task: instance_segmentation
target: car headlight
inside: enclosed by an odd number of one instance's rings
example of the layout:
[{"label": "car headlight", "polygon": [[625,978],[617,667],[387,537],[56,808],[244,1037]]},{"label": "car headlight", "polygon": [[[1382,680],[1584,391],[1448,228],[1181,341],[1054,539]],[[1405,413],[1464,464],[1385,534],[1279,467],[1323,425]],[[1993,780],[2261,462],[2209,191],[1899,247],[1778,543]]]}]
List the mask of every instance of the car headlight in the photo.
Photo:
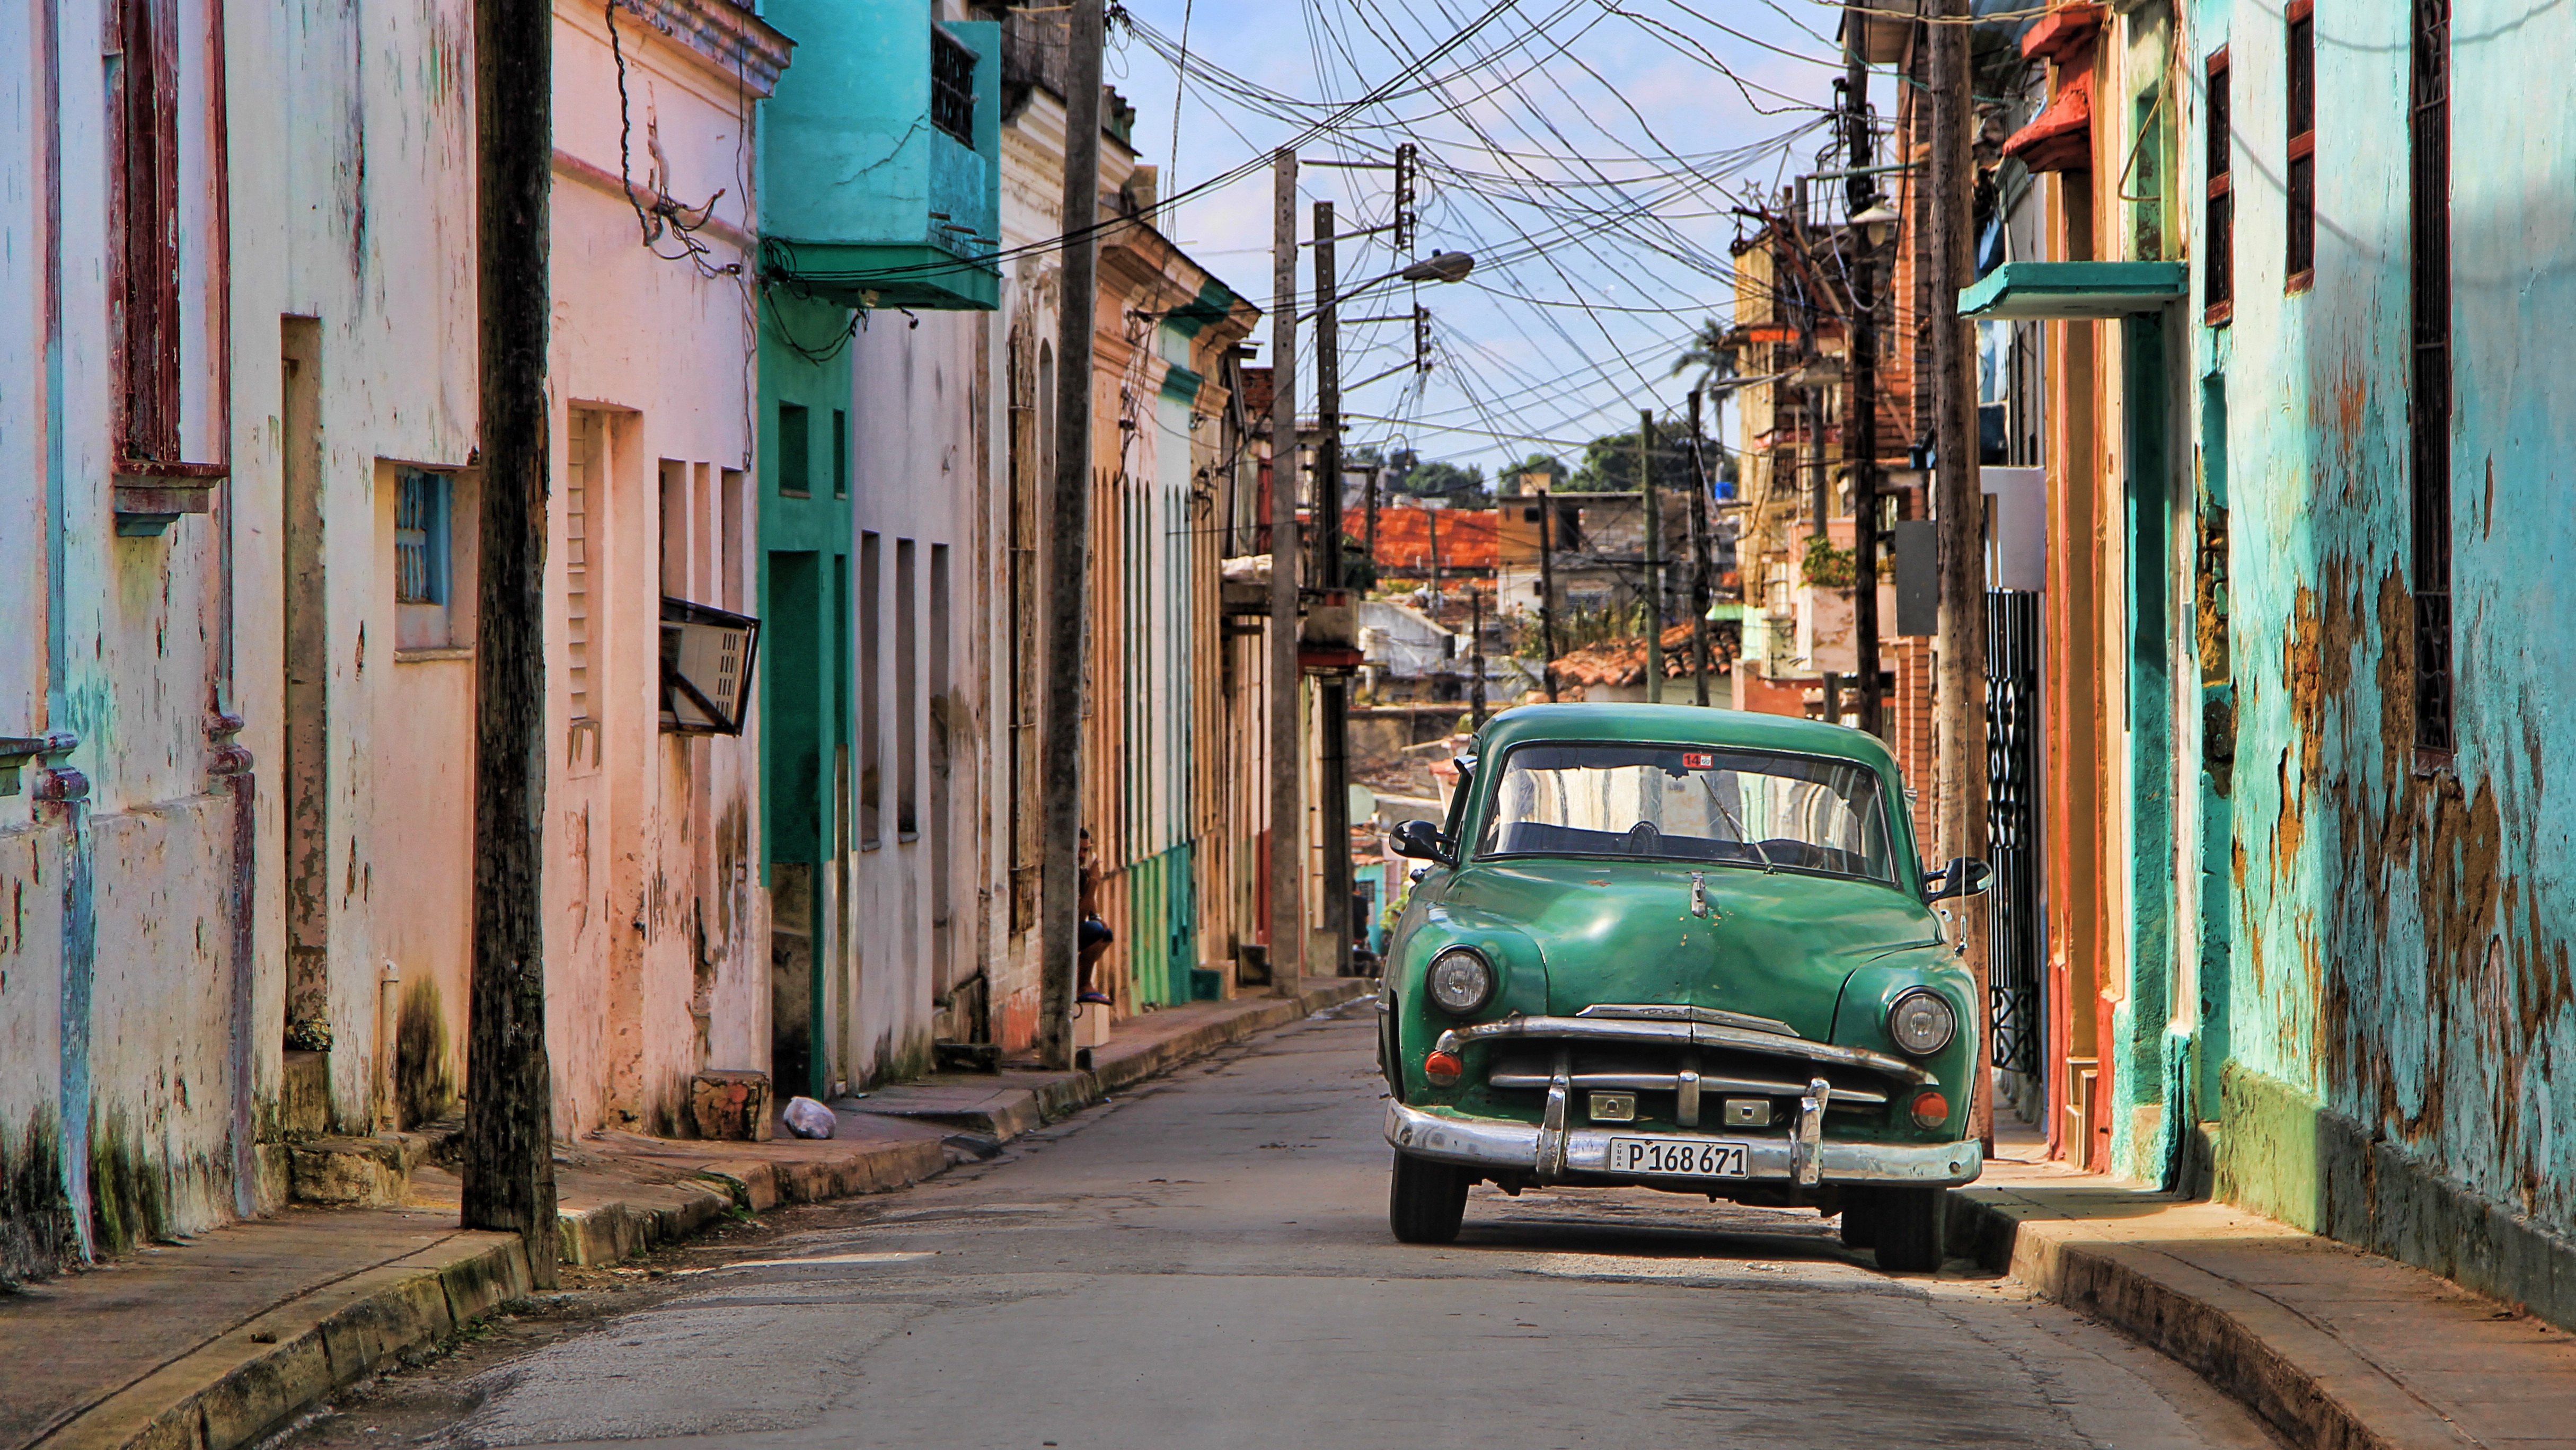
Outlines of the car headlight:
[{"label": "car headlight", "polygon": [[1956,1012],[1945,998],[1930,989],[1918,987],[1902,993],[1891,1007],[1888,1020],[1888,1033],[1903,1051],[1918,1057],[1933,1055],[1949,1045],[1957,1032]]},{"label": "car headlight", "polygon": [[1474,1013],[1489,1003],[1495,992],[1495,974],[1490,963],[1481,952],[1466,946],[1453,946],[1438,953],[1431,961],[1426,978],[1427,989],[1433,1002],[1445,1011],[1460,1016]]}]

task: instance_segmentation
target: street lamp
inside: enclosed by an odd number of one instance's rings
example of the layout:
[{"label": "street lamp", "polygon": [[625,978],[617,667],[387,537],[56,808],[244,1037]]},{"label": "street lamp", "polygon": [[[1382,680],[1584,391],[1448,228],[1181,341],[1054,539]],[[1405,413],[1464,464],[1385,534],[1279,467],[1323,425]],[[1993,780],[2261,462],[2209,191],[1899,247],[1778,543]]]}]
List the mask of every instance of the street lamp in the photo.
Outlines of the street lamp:
[{"label": "street lamp", "polygon": [[1462,280],[1472,271],[1475,261],[1473,255],[1464,251],[1449,252],[1436,249],[1430,257],[1406,267],[1397,274],[1404,280],[1414,282],[1456,282]]},{"label": "street lamp", "polygon": [[1327,308],[1334,307],[1386,282],[1397,280],[1412,282],[1457,282],[1467,277],[1475,265],[1473,254],[1463,251],[1449,252],[1435,251],[1432,256],[1405,267],[1361,282],[1339,292],[1328,300],[1298,315],[1296,321],[1309,321]]},{"label": "street lamp", "polygon": [[1849,224],[1859,230],[1866,244],[1873,249],[1887,244],[1903,218],[1880,198],[1867,209],[1850,218]]}]

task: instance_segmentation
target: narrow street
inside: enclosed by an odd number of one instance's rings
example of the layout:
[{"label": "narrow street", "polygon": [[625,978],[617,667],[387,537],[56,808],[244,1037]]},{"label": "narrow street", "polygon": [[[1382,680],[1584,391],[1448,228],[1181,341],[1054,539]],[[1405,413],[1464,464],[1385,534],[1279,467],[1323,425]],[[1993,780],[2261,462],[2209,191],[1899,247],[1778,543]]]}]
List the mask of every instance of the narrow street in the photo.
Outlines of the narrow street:
[{"label": "narrow street", "polygon": [[1460,1243],[1438,1250],[1398,1246],[1385,1226],[1386,1162],[1366,1000],[1229,1051],[907,1192],[776,1214],[777,1235],[662,1258],[667,1275],[625,1295],[566,1295],[621,1307],[559,1323],[517,1315],[487,1341],[350,1397],[282,1444],[300,1448],[395,1444],[1058,1447],[1978,1446],[2265,1447],[2276,1444],[2240,1407],[2166,1359],[2072,1315],[1973,1278],[1891,1279],[1839,1245],[1811,1214],[1740,1209],[1658,1194],[1474,1196]]}]

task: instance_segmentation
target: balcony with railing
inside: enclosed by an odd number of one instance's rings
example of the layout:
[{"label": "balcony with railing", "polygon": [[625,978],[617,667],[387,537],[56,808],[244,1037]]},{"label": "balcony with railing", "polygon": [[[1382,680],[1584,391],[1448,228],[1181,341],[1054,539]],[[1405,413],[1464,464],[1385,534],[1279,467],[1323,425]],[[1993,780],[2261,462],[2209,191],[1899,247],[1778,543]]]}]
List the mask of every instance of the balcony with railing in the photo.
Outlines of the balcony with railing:
[{"label": "balcony with railing", "polygon": [[762,264],[765,275],[807,295],[848,306],[987,311],[998,304],[999,171],[1001,36],[997,22],[936,23],[925,0],[852,6],[844,0],[769,0],[764,17],[796,41],[794,59],[765,108],[762,144]]}]

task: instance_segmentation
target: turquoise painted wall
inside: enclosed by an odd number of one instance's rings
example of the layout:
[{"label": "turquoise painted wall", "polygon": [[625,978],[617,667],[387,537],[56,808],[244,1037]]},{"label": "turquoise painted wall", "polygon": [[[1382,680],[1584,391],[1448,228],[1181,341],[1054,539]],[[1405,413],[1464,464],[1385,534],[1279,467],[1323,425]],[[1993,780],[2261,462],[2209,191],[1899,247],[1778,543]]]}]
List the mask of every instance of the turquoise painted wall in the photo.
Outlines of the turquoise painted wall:
[{"label": "turquoise painted wall", "polygon": [[[2185,156],[2194,181],[2203,138],[2202,56],[2225,43],[2232,57],[2236,231],[2233,322],[2188,328],[2203,467],[2222,453],[2233,718],[2230,975],[2223,998],[2227,1134],[2262,1151],[2232,1153],[2235,1189],[2264,1209],[2307,1223],[2336,1215],[2351,1139],[2401,1153],[2431,1181],[2562,1235],[2576,1230],[2576,1006],[2567,953],[2576,925],[2576,864],[2567,799],[2576,764],[2567,682],[2576,678],[2576,518],[2566,477],[2576,450],[2576,152],[2576,113],[2559,104],[2576,18],[2565,6],[2458,0],[2453,19],[2451,544],[2458,751],[2449,761],[2418,763],[2413,747],[2409,441],[2408,7],[2394,4],[2317,7],[2318,218],[2314,285],[2285,291],[2283,27],[2277,7],[2211,2],[2196,6],[2180,69],[2192,79]],[[2190,234],[2197,252],[2208,245],[2195,199]]]}]

